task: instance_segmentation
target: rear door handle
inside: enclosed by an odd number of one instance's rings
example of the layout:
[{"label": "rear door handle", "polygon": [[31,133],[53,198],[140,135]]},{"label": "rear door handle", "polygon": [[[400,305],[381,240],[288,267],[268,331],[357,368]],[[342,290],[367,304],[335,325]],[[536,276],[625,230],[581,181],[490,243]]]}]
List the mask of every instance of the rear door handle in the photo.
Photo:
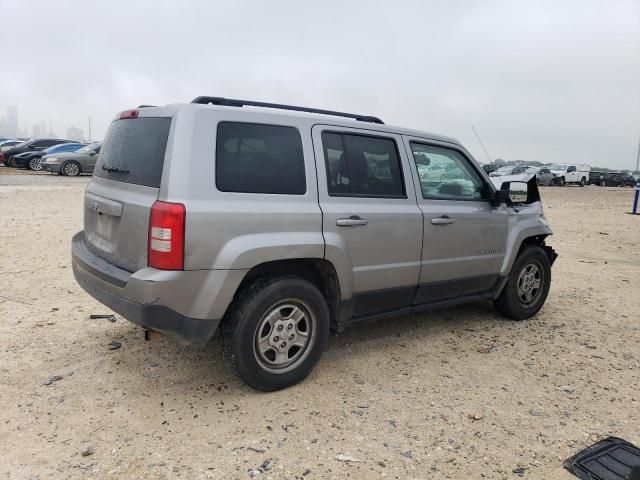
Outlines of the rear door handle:
[{"label": "rear door handle", "polygon": [[362,218],[356,215],[354,215],[348,218],[340,218],[336,220],[336,226],[359,226],[368,224],[368,220]]},{"label": "rear door handle", "polygon": [[455,223],[455,219],[450,218],[446,215],[442,215],[441,217],[433,218],[431,220],[431,224],[438,225],[446,225]]}]

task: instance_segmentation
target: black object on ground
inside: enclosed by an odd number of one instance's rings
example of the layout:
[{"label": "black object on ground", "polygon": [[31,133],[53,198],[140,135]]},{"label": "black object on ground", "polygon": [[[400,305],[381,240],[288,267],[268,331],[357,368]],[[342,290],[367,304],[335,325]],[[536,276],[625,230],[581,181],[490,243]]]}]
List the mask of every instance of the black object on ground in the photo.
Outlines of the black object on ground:
[{"label": "black object on ground", "polygon": [[600,441],[564,461],[564,467],[581,479],[586,480],[640,480],[640,449],[625,440],[615,437],[609,437]]},{"label": "black object on ground", "polygon": [[108,345],[108,349],[111,350],[115,350],[120,348],[121,347],[121,343],[117,341],[113,340]]},{"label": "black object on ground", "polygon": [[92,319],[106,319],[112,323],[116,321],[116,319],[115,315],[111,314],[91,314],[89,318]]}]

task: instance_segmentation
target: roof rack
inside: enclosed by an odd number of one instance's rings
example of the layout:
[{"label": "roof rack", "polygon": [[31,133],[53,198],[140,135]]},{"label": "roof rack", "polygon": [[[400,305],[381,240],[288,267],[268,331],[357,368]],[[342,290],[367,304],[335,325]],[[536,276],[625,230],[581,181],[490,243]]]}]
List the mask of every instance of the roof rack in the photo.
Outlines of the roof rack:
[{"label": "roof rack", "polygon": [[199,96],[190,103],[205,104],[211,104],[216,105],[237,107],[250,106],[287,110],[327,115],[344,117],[370,123],[385,124],[380,118],[373,116],[355,114],[326,110],[297,106],[251,101],[234,99],[230,99],[219,97]]}]

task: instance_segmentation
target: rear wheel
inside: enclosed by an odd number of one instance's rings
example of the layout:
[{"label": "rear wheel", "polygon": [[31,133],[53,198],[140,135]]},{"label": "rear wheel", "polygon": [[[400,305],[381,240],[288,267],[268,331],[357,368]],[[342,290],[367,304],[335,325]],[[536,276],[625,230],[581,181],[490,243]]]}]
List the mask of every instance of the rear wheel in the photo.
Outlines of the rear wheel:
[{"label": "rear wheel", "polygon": [[532,245],[524,247],[518,256],[512,268],[508,281],[499,297],[494,301],[494,305],[498,311],[507,317],[516,320],[523,320],[534,316],[542,307],[548,295],[551,281],[551,270],[549,258],[541,247]]},{"label": "rear wheel", "polygon": [[584,187],[586,185],[586,181],[585,177],[582,177],[582,178],[579,185],[580,187]]},{"label": "rear wheel", "polygon": [[33,171],[38,171],[42,170],[41,161],[41,157],[32,157],[29,161],[28,168]]},{"label": "rear wheel", "polygon": [[601,180],[600,185],[601,187],[605,187],[606,186],[606,182],[603,180]]},{"label": "rear wheel", "polygon": [[73,161],[67,161],[61,168],[63,175],[68,176],[77,176],[80,174],[81,170],[80,166],[77,162]]},{"label": "rear wheel", "polygon": [[320,291],[312,284],[298,277],[288,276],[259,279],[241,292],[235,300],[227,317],[223,323],[225,360],[248,385],[258,390],[271,391],[288,387],[301,381],[307,376],[319,360],[325,347],[329,332],[329,310],[325,299]]}]

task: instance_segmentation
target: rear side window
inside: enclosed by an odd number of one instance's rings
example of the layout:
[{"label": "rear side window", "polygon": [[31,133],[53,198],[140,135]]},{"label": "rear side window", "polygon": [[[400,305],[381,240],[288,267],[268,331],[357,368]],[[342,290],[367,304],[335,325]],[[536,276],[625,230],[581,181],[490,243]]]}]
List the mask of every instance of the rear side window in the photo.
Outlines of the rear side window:
[{"label": "rear side window", "polygon": [[216,156],[216,186],[221,191],[230,192],[303,195],[306,191],[304,160],[301,137],[297,129],[292,127],[258,124],[230,122],[221,122],[218,126]]},{"label": "rear side window", "polygon": [[94,172],[94,176],[116,181],[158,188],[160,184],[166,147],[172,118],[141,117],[137,118],[115,120],[109,128],[101,147],[100,154]]},{"label": "rear side window", "polygon": [[328,182],[328,193],[332,196],[394,197],[405,197],[405,192],[400,163],[395,140],[388,138],[328,132],[323,132],[322,139],[326,164]]}]

